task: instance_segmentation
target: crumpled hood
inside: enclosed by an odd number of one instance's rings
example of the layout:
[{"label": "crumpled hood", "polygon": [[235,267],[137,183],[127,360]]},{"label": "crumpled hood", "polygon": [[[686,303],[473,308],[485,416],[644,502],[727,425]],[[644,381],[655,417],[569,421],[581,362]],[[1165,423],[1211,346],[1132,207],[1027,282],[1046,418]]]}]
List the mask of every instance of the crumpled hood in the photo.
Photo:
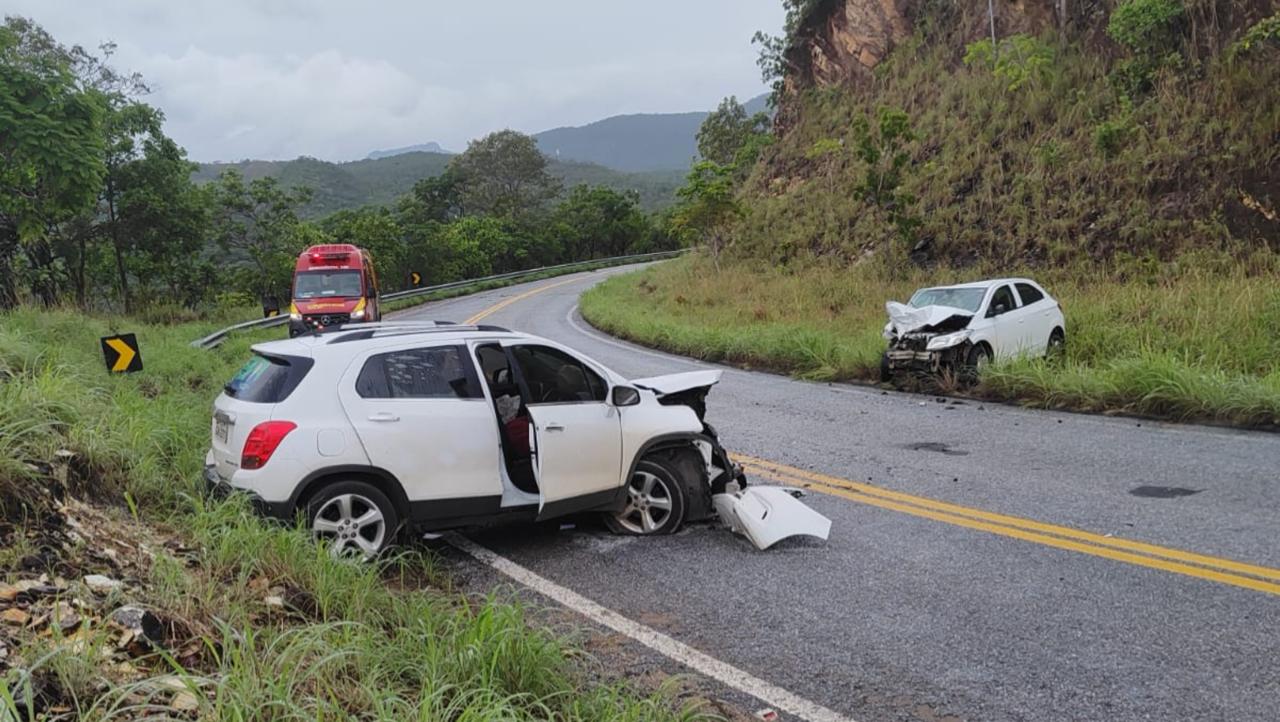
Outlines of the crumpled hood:
[{"label": "crumpled hood", "polygon": [[954,317],[959,316],[966,322],[973,317],[973,313],[964,309],[946,306],[933,305],[916,308],[904,304],[890,301],[886,303],[886,309],[892,326],[897,333],[904,334],[926,327],[936,326]]},{"label": "crumpled hood", "polygon": [[665,375],[633,380],[635,386],[653,391],[659,397],[674,394],[693,389],[709,387],[718,383],[722,374],[722,370],[705,370]]}]

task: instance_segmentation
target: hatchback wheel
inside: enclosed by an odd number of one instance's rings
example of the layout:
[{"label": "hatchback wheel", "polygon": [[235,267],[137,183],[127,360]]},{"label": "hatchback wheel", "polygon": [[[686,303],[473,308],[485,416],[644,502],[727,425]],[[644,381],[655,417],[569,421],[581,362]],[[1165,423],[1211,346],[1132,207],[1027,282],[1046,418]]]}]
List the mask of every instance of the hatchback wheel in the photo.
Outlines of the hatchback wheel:
[{"label": "hatchback wheel", "polygon": [[683,524],[687,502],[673,470],[666,462],[645,458],[639,462],[628,484],[627,504],[623,511],[606,518],[608,526],[616,533],[639,535],[667,534],[676,531]]},{"label": "hatchback wheel", "polygon": [[1060,329],[1055,328],[1049,337],[1046,356],[1051,359],[1060,358],[1065,352],[1065,333]]},{"label": "hatchback wheel", "polygon": [[374,558],[391,544],[399,528],[399,516],[393,504],[379,489],[365,482],[347,481],[325,487],[308,505],[308,524],[315,538],[327,542],[334,557],[360,557],[367,560]]},{"label": "hatchback wheel", "polygon": [[978,343],[970,348],[966,356],[963,377],[964,382],[971,384],[977,383],[982,373],[991,362],[992,356],[990,348],[984,343]]}]

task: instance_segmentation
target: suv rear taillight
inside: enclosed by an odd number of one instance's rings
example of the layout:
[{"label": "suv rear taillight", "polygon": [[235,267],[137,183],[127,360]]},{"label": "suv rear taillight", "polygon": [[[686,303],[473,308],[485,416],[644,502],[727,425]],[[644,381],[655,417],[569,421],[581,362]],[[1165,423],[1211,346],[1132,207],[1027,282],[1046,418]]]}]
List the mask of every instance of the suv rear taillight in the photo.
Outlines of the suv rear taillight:
[{"label": "suv rear taillight", "polygon": [[241,464],[242,469],[250,470],[262,468],[269,460],[274,452],[285,437],[298,426],[294,423],[289,421],[267,421],[259,424],[252,429],[245,442],[242,453]]}]

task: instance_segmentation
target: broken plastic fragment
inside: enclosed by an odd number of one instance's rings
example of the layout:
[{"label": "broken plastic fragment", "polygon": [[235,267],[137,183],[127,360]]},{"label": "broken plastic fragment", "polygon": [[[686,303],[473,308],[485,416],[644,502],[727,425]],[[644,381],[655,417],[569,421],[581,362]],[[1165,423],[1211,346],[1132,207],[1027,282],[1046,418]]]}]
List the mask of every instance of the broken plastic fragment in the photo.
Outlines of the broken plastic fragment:
[{"label": "broken plastic fragment", "polygon": [[783,539],[795,536],[809,536],[827,540],[831,521],[799,501],[789,489],[773,486],[753,486],[736,492],[713,495],[712,500],[718,515],[733,531],[744,535],[759,549],[764,550]]}]

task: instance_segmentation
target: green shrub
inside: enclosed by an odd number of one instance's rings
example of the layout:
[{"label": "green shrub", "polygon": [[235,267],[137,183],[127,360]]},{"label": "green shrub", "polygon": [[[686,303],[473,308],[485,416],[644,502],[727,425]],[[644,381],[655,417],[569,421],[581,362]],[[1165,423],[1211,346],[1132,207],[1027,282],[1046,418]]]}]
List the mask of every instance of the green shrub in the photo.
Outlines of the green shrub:
[{"label": "green shrub", "polygon": [[1119,155],[1127,140],[1132,129],[1131,124],[1127,118],[1108,120],[1100,123],[1094,128],[1093,139],[1095,148],[1106,158],[1112,158]]},{"label": "green shrub", "polygon": [[1183,56],[1179,49],[1181,26],[1184,9],[1179,0],[1127,0],[1113,11],[1106,31],[1113,39],[1130,51],[1132,57],[1119,63],[1112,75],[1113,82],[1120,91],[1134,98],[1152,88],[1156,74],[1163,70],[1177,70],[1183,66]]},{"label": "green shrub", "polygon": [[1162,56],[1178,41],[1179,23],[1185,11],[1180,0],[1125,0],[1113,11],[1107,27],[1108,35],[1136,55],[1153,58]]},{"label": "green shrub", "polygon": [[1280,46],[1280,12],[1277,13],[1258,22],[1247,31],[1230,47],[1229,56],[1233,58],[1254,52],[1266,46]]},{"label": "green shrub", "polygon": [[988,39],[968,44],[963,61],[966,65],[986,69],[1005,82],[1008,90],[1012,93],[1030,82],[1044,82],[1054,68],[1055,52],[1053,48],[1037,38],[1024,34],[1017,34],[1002,39],[997,47]]}]

